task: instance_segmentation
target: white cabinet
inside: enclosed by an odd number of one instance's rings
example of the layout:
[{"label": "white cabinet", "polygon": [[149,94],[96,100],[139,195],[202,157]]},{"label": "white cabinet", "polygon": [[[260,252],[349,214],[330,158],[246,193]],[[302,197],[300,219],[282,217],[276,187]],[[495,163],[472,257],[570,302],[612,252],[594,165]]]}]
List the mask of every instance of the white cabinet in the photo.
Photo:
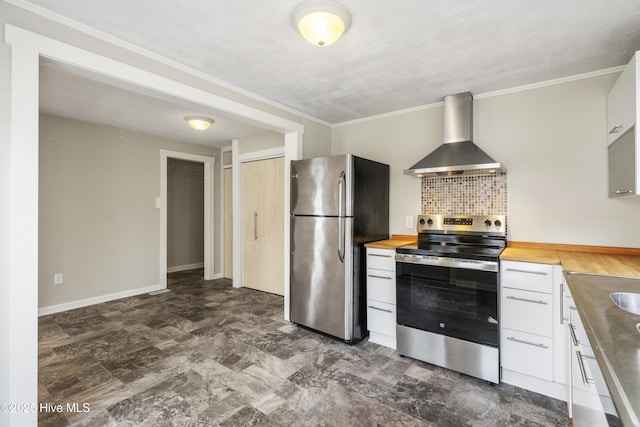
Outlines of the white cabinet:
[{"label": "white cabinet", "polygon": [[562,322],[562,297],[561,266],[510,261],[502,261],[500,279],[500,352],[502,381],[560,399],[566,399],[565,356],[566,352]]},{"label": "white cabinet", "polygon": [[395,274],[395,250],[389,249],[367,248],[367,326],[369,330],[369,341],[396,349],[396,300],[395,285],[396,281]]},{"label": "white cabinet", "polygon": [[640,54],[637,52],[621,74],[609,93],[607,101],[609,184],[609,197],[634,196],[640,195],[640,147],[638,141],[637,123],[640,112],[640,64]]},{"label": "white cabinet", "polygon": [[637,105],[638,99],[637,95],[638,85],[637,73],[640,69],[636,64],[640,56],[636,53],[624,70],[608,94],[607,103],[608,144],[609,145],[634,126],[637,122]]},{"label": "white cabinet", "polygon": [[[569,364],[571,371],[571,397],[572,409],[571,414],[574,425],[604,426],[609,426],[605,413],[603,403],[607,403],[608,412],[616,413],[612,402],[606,390],[606,386],[579,316],[576,310],[574,306],[570,311],[570,320],[569,327],[570,335],[569,339],[570,353]],[[603,394],[599,396],[599,390],[603,390]]]}]

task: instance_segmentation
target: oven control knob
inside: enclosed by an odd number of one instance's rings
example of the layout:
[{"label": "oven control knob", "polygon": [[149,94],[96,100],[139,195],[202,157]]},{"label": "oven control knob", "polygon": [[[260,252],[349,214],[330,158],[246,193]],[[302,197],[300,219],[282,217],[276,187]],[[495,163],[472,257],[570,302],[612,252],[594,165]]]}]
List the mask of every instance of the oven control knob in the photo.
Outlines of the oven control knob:
[{"label": "oven control knob", "polygon": [[425,223],[424,217],[423,219],[422,217],[419,221],[420,225],[424,225]]},{"label": "oven control knob", "polygon": [[433,221],[430,217],[427,221],[427,223],[430,227],[433,223]]},{"label": "oven control knob", "polygon": [[494,224],[496,227],[500,227],[502,224],[500,220],[495,220]]},{"label": "oven control knob", "polygon": [[489,219],[486,219],[484,223],[487,227],[490,227],[492,223],[491,222]]}]

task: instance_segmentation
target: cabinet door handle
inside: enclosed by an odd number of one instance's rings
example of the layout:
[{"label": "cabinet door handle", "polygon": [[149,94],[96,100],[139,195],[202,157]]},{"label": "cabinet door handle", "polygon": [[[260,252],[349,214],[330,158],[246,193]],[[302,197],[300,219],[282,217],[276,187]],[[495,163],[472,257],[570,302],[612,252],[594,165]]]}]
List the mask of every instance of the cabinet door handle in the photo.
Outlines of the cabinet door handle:
[{"label": "cabinet door handle", "polygon": [[515,342],[529,345],[541,348],[547,349],[550,348],[546,345],[541,343],[535,343],[523,340],[513,337],[507,337],[507,340]]},{"label": "cabinet door handle", "polygon": [[548,273],[543,271],[534,271],[521,269],[511,268],[506,268],[506,271],[514,272],[525,273],[541,275],[548,275]]},{"label": "cabinet door handle", "polygon": [[564,324],[564,315],[563,311],[564,301],[564,284],[560,283],[559,291],[560,295],[559,294],[560,300],[559,298],[560,314],[560,325]]},{"label": "cabinet door handle", "polygon": [[575,331],[575,326],[573,326],[570,322],[569,324],[569,328],[571,336],[574,346],[578,346],[580,343],[580,342],[577,338]]},{"label": "cabinet door handle", "polygon": [[370,255],[368,256],[383,257],[387,258],[391,258],[394,256],[390,255],[380,254],[371,253],[367,255]]},{"label": "cabinet door handle", "polygon": [[624,128],[625,127],[621,124],[617,125],[616,125],[609,131],[609,135],[610,134],[618,133],[618,130],[620,130]]},{"label": "cabinet door handle", "polygon": [[368,277],[377,278],[381,279],[392,280],[392,278],[391,277],[375,275],[371,274],[369,274]]},{"label": "cabinet door handle", "polygon": [[578,363],[583,381],[585,385],[592,384],[596,383],[595,382],[595,381],[587,376],[586,371],[583,360],[585,356],[584,357],[578,349],[576,352]]},{"label": "cabinet door handle", "polygon": [[526,302],[534,303],[543,305],[547,305],[549,304],[545,301],[541,300],[535,300],[524,298],[513,296],[507,296],[506,298],[508,299]]},{"label": "cabinet door handle", "polygon": [[633,193],[633,190],[617,190],[613,192],[616,194],[628,194]]},{"label": "cabinet door handle", "polygon": [[257,224],[258,220],[258,213],[256,212],[254,212],[254,240],[257,240],[258,238],[258,228]]},{"label": "cabinet door handle", "polygon": [[369,305],[368,308],[374,309],[380,311],[390,313],[392,313],[392,310],[388,309],[385,309],[373,306],[374,305]]}]

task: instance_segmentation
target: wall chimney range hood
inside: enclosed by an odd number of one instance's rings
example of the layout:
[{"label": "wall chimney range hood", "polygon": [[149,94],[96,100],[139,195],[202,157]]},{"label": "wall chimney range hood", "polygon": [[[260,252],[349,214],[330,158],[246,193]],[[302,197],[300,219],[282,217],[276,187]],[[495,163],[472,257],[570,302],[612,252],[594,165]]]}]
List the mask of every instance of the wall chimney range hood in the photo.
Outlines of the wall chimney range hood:
[{"label": "wall chimney range hood", "polygon": [[454,95],[444,96],[444,144],[433,151],[409,169],[404,171],[405,174],[420,177],[426,177],[460,175],[476,175],[506,173],[506,169],[498,162],[494,160],[472,142],[473,100],[471,93],[467,92]]}]

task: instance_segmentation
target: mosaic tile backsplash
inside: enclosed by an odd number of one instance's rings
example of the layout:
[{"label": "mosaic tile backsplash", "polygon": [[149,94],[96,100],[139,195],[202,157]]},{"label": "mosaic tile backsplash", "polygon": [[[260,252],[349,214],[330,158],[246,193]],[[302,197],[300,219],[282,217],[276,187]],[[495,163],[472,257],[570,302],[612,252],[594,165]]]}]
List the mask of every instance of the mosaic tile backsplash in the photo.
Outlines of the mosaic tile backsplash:
[{"label": "mosaic tile backsplash", "polygon": [[421,214],[480,215],[507,215],[507,174],[498,174],[496,175],[480,175],[436,177],[422,177],[421,208]]}]

